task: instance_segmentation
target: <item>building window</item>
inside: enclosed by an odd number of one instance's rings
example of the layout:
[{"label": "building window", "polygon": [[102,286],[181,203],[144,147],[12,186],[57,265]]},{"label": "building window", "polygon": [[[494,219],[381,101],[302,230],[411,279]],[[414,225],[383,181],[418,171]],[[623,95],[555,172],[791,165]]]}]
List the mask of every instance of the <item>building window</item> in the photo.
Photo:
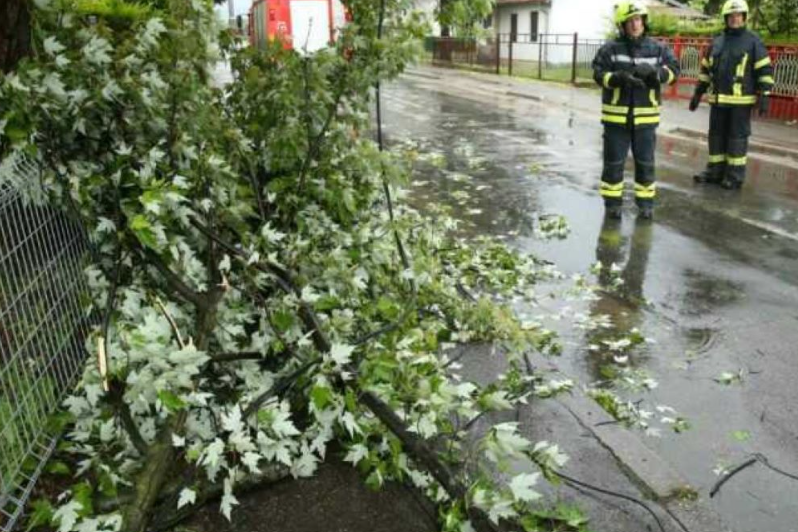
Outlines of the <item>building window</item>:
[{"label": "building window", "polygon": [[537,42],[539,33],[539,12],[533,11],[530,18],[530,42]]},{"label": "building window", "polygon": [[517,42],[518,36],[518,15],[514,13],[511,15],[510,42]]},{"label": "building window", "polygon": [[493,19],[492,15],[490,15],[483,19],[483,27],[484,29],[488,29],[492,28],[493,24]]}]

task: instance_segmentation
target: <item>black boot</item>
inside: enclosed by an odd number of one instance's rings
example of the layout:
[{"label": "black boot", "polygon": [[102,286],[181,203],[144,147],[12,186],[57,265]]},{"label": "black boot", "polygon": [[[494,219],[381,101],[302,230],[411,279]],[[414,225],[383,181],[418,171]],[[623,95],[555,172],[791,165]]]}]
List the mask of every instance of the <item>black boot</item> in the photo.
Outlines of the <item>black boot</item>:
[{"label": "black boot", "polygon": [[645,220],[649,220],[653,219],[653,205],[649,204],[642,204],[644,205],[639,205],[638,209],[638,218]]},{"label": "black boot", "polygon": [[723,179],[723,171],[722,167],[708,166],[705,170],[700,173],[693,176],[695,182],[705,184],[720,184]]},{"label": "black boot", "polygon": [[605,217],[610,218],[608,219],[618,220],[622,218],[622,205],[619,203],[605,203]]},{"label": "black boot", "polygon": [[732,177],[727,176],[720,184],[721,187],[728,190],[739,190],[742,186],[742,181],[739,180]]}]

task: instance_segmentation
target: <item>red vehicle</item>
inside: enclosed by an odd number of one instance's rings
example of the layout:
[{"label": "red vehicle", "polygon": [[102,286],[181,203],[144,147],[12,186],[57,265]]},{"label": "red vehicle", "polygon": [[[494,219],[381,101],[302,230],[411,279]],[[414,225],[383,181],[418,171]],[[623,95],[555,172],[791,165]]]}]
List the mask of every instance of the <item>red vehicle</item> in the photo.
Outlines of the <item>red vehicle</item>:
[{"label": "red vehicle", "polygon": [[339,0],[254,0],[249,15],[249,38],[252,46],[262,47],[268,42],[280,39],[285,48],[311,52],[324,48],[335,40],[336,30],[345,24],[347,17],[344,7]]}]

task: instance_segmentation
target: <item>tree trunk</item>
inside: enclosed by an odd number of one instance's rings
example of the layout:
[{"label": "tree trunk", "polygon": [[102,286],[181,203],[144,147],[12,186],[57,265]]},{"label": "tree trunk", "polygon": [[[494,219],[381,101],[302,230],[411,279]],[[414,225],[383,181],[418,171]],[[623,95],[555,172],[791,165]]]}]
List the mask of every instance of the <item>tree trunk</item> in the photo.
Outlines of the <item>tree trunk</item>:
[{"label": "tree trunk", "polygon": [[720,12],[723,0],[710,0],[705,4],[704,12],[708,15],[716,15]]},{"label": "tree trunk", "polygon": [[0,7],[0,68],[4,73],[13,69],[21,58],[29,53],[30,47],[30,14],[28,9],[27,0],[1,0]]}]

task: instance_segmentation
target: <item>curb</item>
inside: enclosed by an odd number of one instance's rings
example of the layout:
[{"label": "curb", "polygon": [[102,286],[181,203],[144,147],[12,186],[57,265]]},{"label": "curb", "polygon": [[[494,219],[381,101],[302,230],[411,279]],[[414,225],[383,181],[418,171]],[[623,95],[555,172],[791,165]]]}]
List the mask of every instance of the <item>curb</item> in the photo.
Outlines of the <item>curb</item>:
[{"label": "curb", "polygon": [[[578,389],[574,389],[569,395],[558,396],[556,400],[567,409],[582,427],[595,437],[598,442],[607,449],[617,461],[628,478],[646,494],[659,504],[679,526],[679,530],[693,532],[733,532],[732,528],[702,498],[692,502],[679,499],[679,494],[688,484],[671,465],[641,442],[639,437],[619,424],[593,400]],[[551,360],[537,354],[531,354],[531,362],[539,367],[547,367],[559,371]]]},{"label": "curb", "polygon": [[[794,159],[798,162],[798,149],[789,148],[789,147],[770,144],[762,141],[754,140],[749,140],[749,149],[764,154],[784,157]],[[669,130],[668,133],[691,138],[698,140],[707,141],[708,135],[706,132],[678,126]]]}]

